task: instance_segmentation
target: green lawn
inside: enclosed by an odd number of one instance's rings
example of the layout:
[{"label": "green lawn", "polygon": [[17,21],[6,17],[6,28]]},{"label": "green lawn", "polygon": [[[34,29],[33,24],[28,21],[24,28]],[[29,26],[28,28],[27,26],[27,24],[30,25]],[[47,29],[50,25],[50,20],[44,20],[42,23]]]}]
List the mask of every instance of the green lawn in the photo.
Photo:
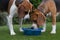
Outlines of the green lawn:
[{"label": "green lawn", "polygon": [[[51,28],[51,23],[47,23],[47,31],[43,33],[40,34],[42,35],[36,36],[27,36],[22,34],[24,33],[19,32],[19,28],[18,25],[14,25],[14,29],[16,33],[16,35],[14,36],[9,35],[9,31],[8,27],[4,26],[1,26],[0,29],[0,40],[60,40],[60,22],[57,22],[57,33],[54,35],[50,34]],[[29,26],[31,25],[26,25],[28,24],[22,26],[25,26],[23,27]]]}]

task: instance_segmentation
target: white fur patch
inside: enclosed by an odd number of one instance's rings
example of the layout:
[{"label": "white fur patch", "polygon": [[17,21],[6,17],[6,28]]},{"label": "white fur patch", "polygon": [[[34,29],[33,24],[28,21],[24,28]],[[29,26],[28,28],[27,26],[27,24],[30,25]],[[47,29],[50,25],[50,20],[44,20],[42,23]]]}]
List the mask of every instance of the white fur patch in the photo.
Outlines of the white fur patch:
[{"label": "white fur patch", "polygon": [[52,25],[52,29],[51,34],[55,34],[56,32],[56,25]]},{"label": "white fur patch", "polygon": [[25,15],[24,19],[29,19],[30,17],[28,13],[27,15]]},{"label": "white fur patch", "polygon": [[37,24],[33,23],[32,26],[34,29],[38,29]]},{"label": "white fur patch", "polygon": [[15,33],[13,28],[12,19],[17,10],[17,8],[15,4],[15,1],[17,0],[14,0],[14,1],[10,9],[10,12],[8,16],[7,17],[7,21],[8,21],[7,25],[9,26],[10,33],[11,35],[15,35],[17,33]]},{"label": "white fur patch", "polygon": [[30,14],[30,9],[26,15],[25,15],[24,19],[29,19],[30,17],[29,12]]},{"label": "white fur patch", "polygon": [[24,32],[25,31],[21,28],[20,27],[20,32]]},{"label": "white fur patch", "polygon": [[50,12],[46,14],[48,15],[46,16],[51,16],[51,12]]},{"label": "white fur patch", "polygon": [[55,31],[56,31],[56,25],[52,25],[52,30]]},{"label": "white fur patch", "polygon": [[43,26],[43,30],[41,30],[41,32],[45,32],[46,30],[46,21]]},{"label": "white fur patch", "polygon": [[59,14],[58,12],[56,16],[60,15]]}]

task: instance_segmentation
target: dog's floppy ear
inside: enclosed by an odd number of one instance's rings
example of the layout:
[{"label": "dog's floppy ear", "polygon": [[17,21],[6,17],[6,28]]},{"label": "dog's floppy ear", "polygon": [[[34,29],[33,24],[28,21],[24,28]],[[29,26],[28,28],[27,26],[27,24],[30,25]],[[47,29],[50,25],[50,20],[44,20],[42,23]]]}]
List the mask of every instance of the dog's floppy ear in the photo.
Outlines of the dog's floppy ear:
[{"label": "dog's floppy ear", "polygon": [[42,26],[44,23],[46,19],[44,14],[42,13],[41,12],[38,16],[37,20],[37,24],[40,26]]}]

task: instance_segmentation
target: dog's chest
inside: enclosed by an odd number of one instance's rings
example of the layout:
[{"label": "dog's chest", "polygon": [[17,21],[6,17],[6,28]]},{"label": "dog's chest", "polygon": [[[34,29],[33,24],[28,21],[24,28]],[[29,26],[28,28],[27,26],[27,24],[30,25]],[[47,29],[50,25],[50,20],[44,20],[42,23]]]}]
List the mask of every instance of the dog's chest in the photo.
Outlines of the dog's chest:
[{"label": "dog's chest", "polygon": [[59,13],[60,9],[60,0],[54,0],[54,1],[56,5],[57,10]]}]

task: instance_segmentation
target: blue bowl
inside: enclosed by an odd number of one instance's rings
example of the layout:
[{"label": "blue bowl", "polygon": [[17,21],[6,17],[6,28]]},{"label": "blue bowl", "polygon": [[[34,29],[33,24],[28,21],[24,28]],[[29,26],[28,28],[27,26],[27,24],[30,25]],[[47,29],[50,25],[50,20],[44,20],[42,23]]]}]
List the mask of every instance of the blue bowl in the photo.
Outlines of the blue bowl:
[{"label": "blue bowl", "polygon": [[22,28],[24,31],[24,35],[41,35],[41,32],[42,28],[35,29],[27,28]]}]

